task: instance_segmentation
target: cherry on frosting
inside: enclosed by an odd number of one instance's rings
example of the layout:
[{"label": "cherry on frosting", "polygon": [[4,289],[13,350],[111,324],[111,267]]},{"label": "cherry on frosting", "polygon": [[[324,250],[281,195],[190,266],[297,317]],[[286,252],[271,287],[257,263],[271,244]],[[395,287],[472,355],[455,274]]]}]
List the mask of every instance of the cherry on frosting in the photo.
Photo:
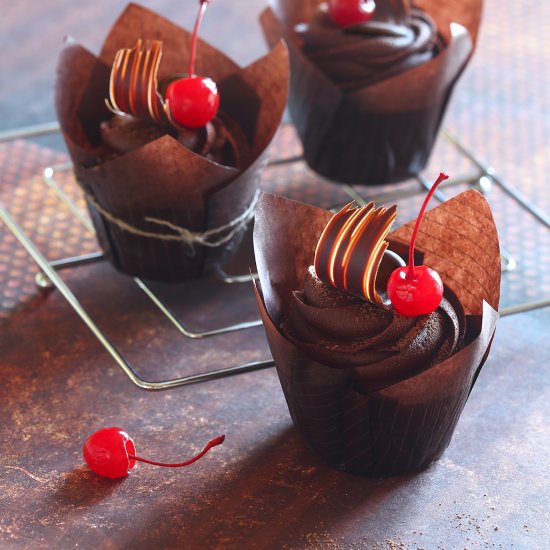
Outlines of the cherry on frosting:
[{"label": "cherry on frosting", "polygon": [[387,285],[388,296],[395,310],[408,317],[417,316],[432,313],[440,304],[443,294],[443,283],[438,273],[428,266],[414,266],[414,247],[420,224],[427,205],[439,184],[448,178],[447,174],[441,173],[431,188],[424,201],[414,227],[409,248],[409,262],[408,266],[397,268],[392,272]]},{"label": "cherry on frosting", "polygon": [[329,0],[328,5],[328,12],[330,17],[336,25],[343,28],[347,27],[368,21],[373,18],[376,6],[374,0]]},{"label": "cherry on frosting", "polygon": [[210,441],[201,452],[189,460],[179,463],[165,463],[153,461],[136,456],[134,442],[125,431],[117,427],[109,427],[94,432],[88,439],[83,448],[83,457],[92,471],[102,476],[114,479],[127,476],[137,461],[164,467],[181,467],[189,465],[197,461],[213,447],[221,444],[226,439],[224,434]]},{"label": "cherry on frosting", "polygon": [[168,102],[169,109],[172,117],[175,122],[187,128],[196,128],[203,127],[216,116],[219,108],[220,99],[216,84],[212,79],[198,76],[194,74],[198,33],[199,27],[205,11],[210,0],[199,0],[200,5],[192,37],[189,65],[188,76],[171,82],[166,89],[165,97]]}]

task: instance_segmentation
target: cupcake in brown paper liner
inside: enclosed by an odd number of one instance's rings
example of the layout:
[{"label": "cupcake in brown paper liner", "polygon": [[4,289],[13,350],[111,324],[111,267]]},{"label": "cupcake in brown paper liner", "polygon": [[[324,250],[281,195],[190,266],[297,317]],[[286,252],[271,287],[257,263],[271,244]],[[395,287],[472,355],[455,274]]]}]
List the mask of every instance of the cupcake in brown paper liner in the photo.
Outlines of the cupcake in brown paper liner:
[{"label": "cupcake in brown paper liner", "polygon": [[[444,296],[434,312],[410,318],[400,314],[387,300],[386,285],[392,266],[385,247],[402,255],[407,248],[413,228],[412,222],[389,234],[383,241],[396,212],[392,209],[370,207],[376,238],[365,232],[350,256],[322,256],[321,240],[338,221],[328,211],[264,193],[258,205],[254,232],[254,245],[259,276],[256,295],[270,348],[292,419],[310,447],[327,462],[341,470],[372,476],[389,476],[422,470],[439,458],[448,445],[463,408],[488,353],[495,330],[500,288],[500,259],[498,238],[492,215],[484,198],[476,191],[467,191],[428,212],[420,225],[415,258],[438,271],[444,283]],[[334,234],[326,250],[336,249]],[[348,206],[349,214],[359,215],[360,211]],[[348,267],[338,271],[339,262]]]},{"label": "cupcake in brown paper liner", "polygon": [[[135,4],[129,4],[112,27],[98,57],[69,39],[59,58],[56,88],[56,106],[62,132],[72,159],[77,180],[83,190],[99,241],[107,259],[121,272],[154,280],[177,281],[205,276],[224,263],[237,248],[252,217],[259,194],[260,177],[266,161],[266,151],[278,127],[286,104],[289,68],[286,48],[280,43],[267,55],[243,69],[218,50],[199,40],[196,55],[196,74],[208,76],[217,84],[220,99],[218,116],[203,127],[187,129],[173,122],[162,98],[167,85],[174,79],[185,76],[191,47],[191,34],[155,13]],[[137,75],[127,89],[115,88],[135,70]],[[116,75],[117,62],[133,69]],[[114,97],[120,102],[113,107]]]},{"label": "cupcake in brown paper liner", "polygon": [[291,62],[291,88],[289,100],[289,111],[303,145],[305,159],[310,167],[318,173],[336,182],[372,185],[402,181],[417,174],[426,166],[454,86],[474,51],[481,14],[482,0],[455,2],[451,0],[377,0],[373,19],[342,28],[333,21],[326,4],[320,0],[272,0],[268,9],[260,16],[267,41],[272,45],[283,36],[288,45]]}]

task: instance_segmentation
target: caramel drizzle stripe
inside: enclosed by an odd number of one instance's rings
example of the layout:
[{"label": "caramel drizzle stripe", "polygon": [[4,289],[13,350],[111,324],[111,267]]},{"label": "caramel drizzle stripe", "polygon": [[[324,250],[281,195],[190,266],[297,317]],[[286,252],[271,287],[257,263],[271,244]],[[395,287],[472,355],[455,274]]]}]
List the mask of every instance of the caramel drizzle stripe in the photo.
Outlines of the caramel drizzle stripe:
[{"label": "caramel drizzle stripe", "polygon": [[[158,120],[154,115],[154,111],[151,110],[151,103],[148,96],[149,84],[152,81],[156,89],[156,82],[154,76],[154,71],[151,67],[150,61],[151,57],[151,47],[148,45],[141,53],[142,70],[137,73],[135,88],[135,97],[138,98],[138,103],[140,106],[141,113],[145,116],[149,115],[156,120]],[[147,75],[153,75],[150,77]]]},{"label": "caramel drizzle stripe", "polygon": [[142,53],[141,48],[131,51],[129,55],[130,71],[128,93],[128,100],[131,112],[140,115],[140,102],[135,100],[139,90],[136,89],[138,72],[141,64]]},{"label": "caramel drizzle stripe", "polygon": [[388,247],[388,243],[384,241],[379,241],[370,257],[369,263],[371,266],[365,269],[362,289],[364,295],[374,296],[375,300],[381,302],[381,299],[375,288],[376,278],[381,261],[385,252]]},{"label": "caramel drizzle stripe", "polygon": [[370,222],[361,232],[352,254],[350,254],[347,266],[347,277],[343,289],[353,294],[359,295],[371,301],[382,301],[375,290],[375,283],[377,271],[382,257],[385,237],[393,219],[387,208],[381,207],[375,211]]},{"label": "caramel drizzle stripe", "polygon": [[118,82],[121,78],[121,75],[124,74],[127,58],[124,51],[122,50],[117,52],[116,61],[111,72],[110,83],[110,101],[117,110],[122,113],[128,111],[128,105],[126,100],[126,96],[122,95],[118,92],[119,86]]},{"label": "caramel drizzle stripe", "polygon": [[140,52],[140,64],[142,67],[141,71],[138,71],[136,75],[135,90],[135,96],[139,105],[144,106],[146,112],[149,112],[148,104],[146,95],[147,81],[144,79],[143,74],[147,73],[148,61],[148,56],[149,48],[146,48]]},{"label": "caramel drizzle stripe", "polygon": [[354,215],[354,211],[350,210],[346,214],[339,222],[334,224],[331,231],[326,236],[327,249],[328,275],[328,279],[331,284],[335,285],[335,276],[334,271],[336,266],[334,259],[336,249],[335,247],[338,242],[343,229],[347,226],[349,221]]},{"label": "caramel drizzle stripe", "polygon": [[109,89],[109,100],[105,100],[110,109],[114,111],[122,111],[116,100],[115,93],[115,81],[116,75],[119,70],[123,55],[123,50],[118,50],[115,55],[114,61],[110,76]]},{"label": "caramel drizzle stripe", "polygon": [[[389,209],[383,208],[379,209],[376,219],[363,235],[368,236],[368,243],[362,245],[360,241],[357,247],[356,262],[360,267],[356,276],[350,277],[350,281],[356,281],[361,283],[361,287],[356,290],[361,293],[368,299],[378,301],[382,301],[375,289],[376,278],[381,260],[388,245],[385,239],[396,216],[396,206]],[[369,250],[366,264],[365,261],[364,250]]]},{"label": "caramel drizzle stripe", "polygon": [[331,250],[329,264],[329,277],[332,284],[337,287],[341,287],[344,282],[342,277],[343,271],[341,268],[343,266],[341,257],[349,245],[350,235],[357,224],[357,220],[363,215],[361,209],[357,209],[348,218],[338,233]]},{"label": "caramel drizzle stripe", "polygon": [[332,250],[332,244],[336,239],[341,228],[353,213],[355,209],[353,206],[355,202],[350,202],[331,218],[320,237],[317,246],[315,254],[314,265],[317,274],[320,279],[331,284],[331,278],[329,272],[329,267]]},{"label": "caramel drizzle stripe", "polygon": [[151,76],[148,80],[148,90],[147,103],[154,119],[160,121],[166,121],[165,110],[165,106],[163,101],[160,97],[157,90],[157,76],[162,54],[162,43],[159,41],[152,41],[151,46],[152,53],[150,74]]},{"label": "caramel drizzle stripe", "polygon": [[127,71],[129,58],[128,51],[123,53],[122,60],[119,77],[115,81],[115,91],[116,95],[123,98],[124,104],[123,108],[124,112],[131,113],[130,104],[127,91],[127,85],[125,84],[127,80]]},{"label": "caramel drizzle stripe", "polygon": [[156,84],[153,79],[147,78],[147,73],[150,71],[154,73],[158,70],[158,63],[160,59],[157,57],[158,49],[153,42],[147,49],[145,66],[146,65],[147,69],[142,76],[142,84],[145,95],[144,100],[150,113],[153,113],[153,117],[156,121],[158,115],[155,110],[156,98]]},{"label": "caramel drizzle stripe", "polygon": [[320,238],[316,249],[314,265],[317,274],[320,279],[342,290],[361,296],[370,301],[382,301],[375,289],[376,277],[380,263],[388,245],[385,239],[396,216],[396,205],[389,208],[381,207],[375,210],[372,202],[358,209],[352,202],[347,205],[330,220]]},{"label": "caramel drizzle stripe", "polygon": [[[122,49],[117,51],[113,65],[111,70],[109,88],[109,99],[106,100],[107,107],[117,114],[125,114],[130,111],[126,93],[122,93],[123,87],[121,84],[123,81],[128,60],[128,49]],[[141,41],[138,41],[136,47],[140,45]]]},{"label": "caramel drizzle stripe", "polygon": [[350,259],[360,240],[361,235],[365,228],[373,219],[376,215],[373,203],[368,203],[373,206],[362,218],[353,231],[351,237],[349,244],[345,250],[341,261],[343,268],[342,272],[343,274],[343,283],[347,289],[348,272]]},{"label": "caramel drizzle stripe", "polygon": [[394,205],[388,209],[384,209],[384,212],[380,219],[380,231],[378,240],[375,248],[373,252],[372,265],[368,272],[371,278],[369,282],[371,286],[371,291],[375,296],[377,300],[382,301],[375,289],[376,278],[380,264],[382,260],[383,256],[389,245],[389,243],[385,240],[390,231],[393,224],[397,216],[397,206]]}]

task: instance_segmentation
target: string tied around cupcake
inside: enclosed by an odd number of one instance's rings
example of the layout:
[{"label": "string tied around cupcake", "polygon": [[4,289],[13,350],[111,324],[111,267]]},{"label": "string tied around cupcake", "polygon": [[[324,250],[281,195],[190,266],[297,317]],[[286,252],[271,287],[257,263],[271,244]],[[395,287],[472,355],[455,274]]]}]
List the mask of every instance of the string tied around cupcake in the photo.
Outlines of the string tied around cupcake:
[{"label": "string tied around cupcake", "polygon": [[85,192],[86,199],[109,221],[121,229],[137,236],[147,237],[164,241],[181,242],[189,246],[191,256],[195,254],[195,245],[200,245],[209,248],[216,248],[228,242],[242,229],[247,226],[254,217],[256,205],[260,196],[260,190],[256,190],[251,202],[245,210],[238,216],[226,224],[200,232],[195,232],[163,219],[148,216],[144,218],[146,222],[169,228],[175,233],[160,233],[139,228],[115,216],[101,205],[91,193]]}]

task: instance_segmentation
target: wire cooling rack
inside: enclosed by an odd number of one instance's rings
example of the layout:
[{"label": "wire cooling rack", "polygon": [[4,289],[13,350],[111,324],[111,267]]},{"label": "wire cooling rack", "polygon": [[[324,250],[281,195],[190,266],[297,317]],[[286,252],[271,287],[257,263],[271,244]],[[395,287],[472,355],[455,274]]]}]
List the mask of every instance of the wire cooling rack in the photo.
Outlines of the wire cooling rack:
[{"label": "wire cooling rack", "polygon": [[[158,391],[274,366],[273,360],[256,361],[182,377],[158,381],[145,380],[94,320],[58,273],[64,270],[104,260],[103,254],[98,252],[48,261],[18,223],[14,219],[4,205],[0,204],[0,218],[36,263],[39,269],[36,278],[36,286],[45,291],[57,289],[95,336],[116,363],[134,384],[142,389]],[[493,168],[480,160],[453,136],[444,132],[444,136],[460,154],[470,162],[471,170],[461,176],[447,180],[441,184],[434,197],[442,202],[448,198],[444,190],[459,185],[477,189],[484,194],[489,194],[493,185],[497,186],[545,227],[550,229],[550,218],[515,188],[501,179]],[[194,328],[191,322],[181,319],[157,293],[142,278],[130,278],[145,295],[153,307],[162,313],[183,338],[198,339],[213,338],[222,334],[245,330],[261,325],[261,320],[256,320],[212,327],[206,330]],[[58,184],[57,179],[60,173],[72,170],[71,163],[46,167],[42,176],[45,185],[53,191],[63,207],[68,209],[87,231],[96,233],[89,218]],[[366,198],[354,187],[347,184],[340,187],[360,205],[372,200],[377,203],[386,203],[424,193],[432,184],[421,174],[416,179],[418,185],[411,188],[391,191]],[[51,134],[60,131],[56,123],[50,123],[43,125],[0,132],[0,142]],[[501,309],[500,315],[510,315],[550,305],[550,297],[532,302],[526,302]],[[249,283],[254,274],[231,275],[219,268],[216,277],[226,285]],[[502,248],[503,276],[517,268],[519,260]],[[271,166],[302,162],[301,155],[272,161]]]}]

